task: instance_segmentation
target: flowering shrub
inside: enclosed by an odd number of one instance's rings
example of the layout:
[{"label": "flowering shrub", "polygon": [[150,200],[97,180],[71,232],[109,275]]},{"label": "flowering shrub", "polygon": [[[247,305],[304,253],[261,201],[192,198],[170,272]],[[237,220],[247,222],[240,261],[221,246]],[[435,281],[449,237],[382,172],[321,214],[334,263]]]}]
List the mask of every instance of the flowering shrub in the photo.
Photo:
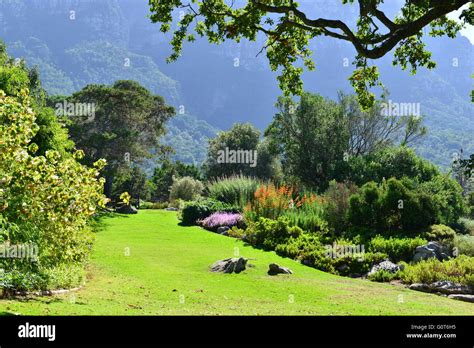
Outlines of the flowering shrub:
[{"label": "flowering shrub", "polygon": [[221,212],[217,212],[212,214],[208,217],[202,220],[198,221],[199,225],[205,228],[210,230],[214,230],[222,226],[230,226],[228,227],[237,226],[241,226],[243,222],[243,218],[241,214],[235,213]]},{"label": "flowering shrub", "polygon": [[301,195],[294,189],[290,187],[284,186],[277,188],[272,184],[260,186],[254,193],[254,199],[253,203],[249,203],[244,210],[245,216],[248,221],[256,221],[261,217],[267,218],[275,220],[281,217],[285,217],[291,226],[297,226],[308,231],[327,231],[327,224],[322,217],[323,213],[324,199],[312,193],[309,194],[305,193]]},{"label": "flowering shrub", "polygon": [[[0,260],[0,268],[4,269],[4,278],[9,282],[3,282],[0,278],[0,288],[7,291],[23,287],[30,288],[49,287],[52,279],[61,279],[51,270],[63,270],[68,267],[76,267],[84,262],[90,253],[93,234],[88,226],[91,216],[95,214],[97,205],[105,205],[106,199],[102,194],[103,180],[98,178],[100,169],[105,165],[105,160],[98,161],[92,169],[82,165],[76,160],[84,156],[80,150],[71,157],[63,159],[57,151],[47,151],[45,156],[33,156],[39,146],[30,142],[38,130],[38,126],[35,122],[35,115],[30,106],[30,99],[26,90],[14,97],[8,96],[0,89],[0,244],[18,245],[25,244],[37,245],[38,251],[37,260],[33,262],[24,259],[4,258]],[[62,285],[56,282],[56,286]]]}]

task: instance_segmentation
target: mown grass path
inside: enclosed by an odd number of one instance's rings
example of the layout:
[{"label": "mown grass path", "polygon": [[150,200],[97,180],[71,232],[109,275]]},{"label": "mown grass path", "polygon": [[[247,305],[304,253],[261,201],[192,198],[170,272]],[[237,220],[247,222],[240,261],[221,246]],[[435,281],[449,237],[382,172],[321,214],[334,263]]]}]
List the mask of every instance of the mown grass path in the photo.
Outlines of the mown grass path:
[{"label": "mown grass path", "polygon": [[[98,232],[94,251],[89,269],[89,278],[86,286],[77,292],[61,295],[23,300],[0,300],[0,313],[12,312],[24,315],[451,315],[474,315],[474,305],[433,295],[416,292],[397,286],[335,276],[302,265],[290,259],[282,258],[271,252],[265,252],[245,245],[240,241],[205,231],[197,227],[180,227],[175,213],[162,211],[140,211],[138,215],[106,218],[104,231]],[[209,272],[209,265],[220,259],[231,257],[237,254],[254,259],[249,262],[254,265],[241,274],[216,274]],[[273,262],[294,270],[294,275],[267,276],[268,265]]]}]

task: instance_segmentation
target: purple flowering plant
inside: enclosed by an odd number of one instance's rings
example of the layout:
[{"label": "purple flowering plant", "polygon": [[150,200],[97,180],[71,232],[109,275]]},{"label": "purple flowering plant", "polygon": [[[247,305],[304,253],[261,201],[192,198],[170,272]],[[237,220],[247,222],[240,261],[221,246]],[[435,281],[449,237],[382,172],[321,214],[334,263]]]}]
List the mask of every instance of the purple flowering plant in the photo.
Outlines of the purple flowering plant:
[{"label": "purple flowering plant", "polygon": [[202,220],[198,221],[198,224],[205,228],[210,230],[214,230],[222,226],[230,226],[228,227],[236,226],[240,226],[243,222],[243,216],[238,213],[221,212],[217,212]]}]

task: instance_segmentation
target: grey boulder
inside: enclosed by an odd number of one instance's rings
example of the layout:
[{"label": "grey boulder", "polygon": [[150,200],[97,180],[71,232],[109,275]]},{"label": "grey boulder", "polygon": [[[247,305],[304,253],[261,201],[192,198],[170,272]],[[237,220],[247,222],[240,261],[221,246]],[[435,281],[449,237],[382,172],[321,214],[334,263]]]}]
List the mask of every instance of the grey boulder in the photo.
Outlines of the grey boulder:
[{"label": "grey boulder", "polygon": [[246,269],[246,265],[248,260],[242,257],[238,257],[240,258],[230,258],[222,260],[216,261],[211,267],[211,272],[234,273],[239,273]]},{"label": "grey boulder", "polygon": [[426,260],[431,258],[435,258],[441,261],[444,260],[449,259],[450,255],[448,248],[435,241],[432,241],[425,245],[419,246],[415,249],[415,254],[413,257],[413,262],[418,262],[422,260]]},{"label": "grey boulder", "polygon": [[227,226],[221,226],[217,228],[217,233],[223,235],[227,236],[228,234],[228,230],[231,229]]},{"label": "grey boulder", "polygon": [[453,299],[459,300],[467,302],[471,302],[474,303],[474,295],[456,294],[452,294],[448,296],[448,298]]},{"label": "grey boulder", "polygon": [[439,293],[447,295],[474,295],[474,290],[472,287],[460,284],[445,280],[446,281],[438,281],[434,283],[430,284],[425,284],[415,283],[410,285],[409,288],[413,290],[432,293]]},{"label": "grey boulder", "polygon": [[372,267],[368,274],[368,276],[372,275],[380,271],[386,271],[391,273],[395,273],[400,270],[401,270],[401,266],[399,266],[388,260],[385,260],[377,264]]},{"label": "grey boulder", "polygon": [[273,263],[269,265],[268,275],[287,274],[293,274],[293,272],[288,268],[280,266],[274,263]]}]

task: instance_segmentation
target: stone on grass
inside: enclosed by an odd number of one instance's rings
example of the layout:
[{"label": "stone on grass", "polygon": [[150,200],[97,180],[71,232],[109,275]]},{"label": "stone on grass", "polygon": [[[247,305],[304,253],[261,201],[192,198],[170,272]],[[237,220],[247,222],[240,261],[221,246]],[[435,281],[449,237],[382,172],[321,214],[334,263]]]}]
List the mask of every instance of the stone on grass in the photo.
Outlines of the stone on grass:
[{"label": "stone on grass", "polygon": [[221,226],[217,228],[217,233],[223,235],[227,236],[228,234],[228,230],[231,229],[227,226]]},{"label": "stone on grass", "polygon": [[173,207],[168,207],[164,209],[167,211],[177,211],[180,209]]},{"label": "stone on grass", "polygon": [[242,257],[238,257],[240,258],[227,258],[229,259],[220,260],[216,262],[211,266],[211,270],[212,272],[235,273],[239,273],[242,271],[246,269],[246,265],[248,260]]},{"label": "stone on grass", "polygon": [[292,274],[293,272],[288,268],[280,266],[274,263],[273,263],[269,265],[268,275],[286,274]]},{"label": "stone on grass", "polygon": [[474,295],[458,294],[452,294],[448,296],[448,298],[453,299],[459,300],[467,302],[471,302],[474,303]]},{"label": "stone on grass", "polygon": [[431,289],[429,285],[427,284],[418,283],[414,283],[408,286],[408,288],[412,290],[424,292],[431,292]]},{"label": "stone on grass", "polygon": [[439,292],[441,293],[450,295],[451,294],[474,294],[474,289],[466,285],[455,283],[451,281],[438,281],[434,283],[433,282],[430,286],[435,292]]},{"label": "stone on grass", "polygon": [[442,281],[438,281],[434,283],[430,284],[425,284],[415,283],[410,285],[409,288],[410,289],[418,291],[434,293],[439,293],[447,295],[474,295],[474,288],[469,286],[456,283],[449,281],[446,280]]},{"label": "stone on grass", "polygon": [[124,214],[137,214],[137,209],[134,207],[130,205],[123,205],[120,207],[116,208],[115,212],[117,213]]},{"label": "stone on grass", "polygon": [[386,271],[391,273],[395,273],[400,270],[401,270],[401,267],[388,260],[385,260],[377,264],[372,267],[368,274],[368,276],[372,275],[380,271]]}]

